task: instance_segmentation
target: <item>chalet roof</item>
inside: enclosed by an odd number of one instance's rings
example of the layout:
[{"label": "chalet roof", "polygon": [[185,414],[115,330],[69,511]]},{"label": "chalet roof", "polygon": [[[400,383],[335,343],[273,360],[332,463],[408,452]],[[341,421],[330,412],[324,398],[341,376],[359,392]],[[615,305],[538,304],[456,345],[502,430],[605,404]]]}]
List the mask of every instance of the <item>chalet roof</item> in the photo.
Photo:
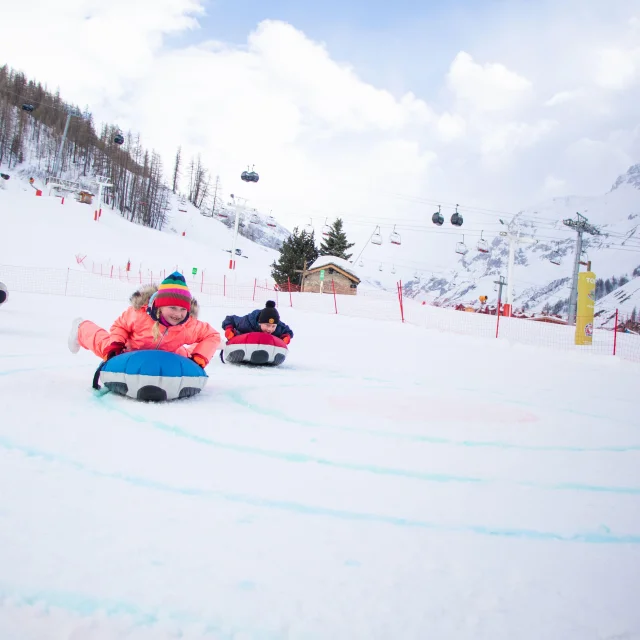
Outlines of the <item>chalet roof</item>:
[{"label": "chalet roof", "polygon": [[336,256],[320,256],[309,268],[309,272],[315,272],[328,267],[332,267],[351,280],[357,281],[360,284],[360,279],[353,266],[351,263],[343,258],[339,258]]},{"label": "chalet roof", "polygon": [[346,260],[335,256],[320,256],[308,269],[308,273],[316,272],[329,267],[333,268],[349,279],[359,284],[361,280],[355,272],[353,265]]}]

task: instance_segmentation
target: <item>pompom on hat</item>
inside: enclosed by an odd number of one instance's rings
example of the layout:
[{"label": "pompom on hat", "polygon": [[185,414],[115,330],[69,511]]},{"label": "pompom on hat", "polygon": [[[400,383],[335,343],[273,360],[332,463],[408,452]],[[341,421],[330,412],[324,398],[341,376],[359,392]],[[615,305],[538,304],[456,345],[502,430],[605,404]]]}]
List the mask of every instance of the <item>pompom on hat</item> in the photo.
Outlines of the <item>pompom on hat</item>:
[{"label": "pompom on hat", "polygon": [[277,311],[275,302],[271,300],[267,301],[264,309],[262,309],[258,317],[258,324],[277,324],[280,320],[279,312]]},{"label": "pompom on hat", "polygon": [[156,309],[167,306],[175,306],[183,308],[190,312],[192,296],[186,284],[185,278],[179,272],[174,272],[162,281],[158,288],[157,292],[153,297],[153,305]]}]

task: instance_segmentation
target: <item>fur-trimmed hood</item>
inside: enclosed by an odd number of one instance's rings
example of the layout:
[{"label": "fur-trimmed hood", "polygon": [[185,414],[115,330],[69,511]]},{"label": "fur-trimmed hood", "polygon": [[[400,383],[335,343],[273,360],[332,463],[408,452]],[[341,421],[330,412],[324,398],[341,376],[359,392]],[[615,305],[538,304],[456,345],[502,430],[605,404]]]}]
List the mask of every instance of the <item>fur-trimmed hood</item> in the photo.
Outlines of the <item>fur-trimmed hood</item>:
[{"label": "fur-trimmed hood", "polygon": [[[143,285],[131,295],[130,302],[134,309],[139,310],[148,304],[151,297],[158,289],[158,285]],[[192,296],[191,302],[190,316],[197,320],[199,310],[199,305],[196,299]]]}]

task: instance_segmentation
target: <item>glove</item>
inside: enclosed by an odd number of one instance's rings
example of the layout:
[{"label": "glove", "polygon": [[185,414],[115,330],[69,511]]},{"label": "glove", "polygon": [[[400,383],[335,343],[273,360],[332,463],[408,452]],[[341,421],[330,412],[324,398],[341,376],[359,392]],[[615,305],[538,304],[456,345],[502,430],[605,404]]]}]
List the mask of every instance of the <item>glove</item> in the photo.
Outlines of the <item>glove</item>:
[{"label": "glove", "polygon": [[106,362],[115,356],[120,355],[125,349],[125,345],[120,342],[116,342],[109,345],[109,347],[105,350],[104,359]]},{"label": "glove", "polygon": [[224,334],[227,340],[230,340],[237,335],[236,331],[231,327],[227,327],[225,330],[225,334]]},{"label": "glove", "polygon": [[287,345],[290,343],[291,337],[289,334],[285,334],[282,338],[282,341]]},{"label": "glove", "polygon": [[204,369],[208,363],[208,361],[202,356],[198,354],[193,354],[191,357],[192,360],[202,368]]}]

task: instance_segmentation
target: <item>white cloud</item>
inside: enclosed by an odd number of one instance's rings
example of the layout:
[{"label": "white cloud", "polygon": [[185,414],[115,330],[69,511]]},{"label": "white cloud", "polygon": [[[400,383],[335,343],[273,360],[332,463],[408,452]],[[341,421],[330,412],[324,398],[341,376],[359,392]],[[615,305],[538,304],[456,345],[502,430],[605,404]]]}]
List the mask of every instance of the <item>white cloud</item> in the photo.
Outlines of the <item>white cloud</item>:
[{"label": "white cloud", "polygon": [[437,122],[437,128],[441,138],[445,141],[452,141],[458,139],[464,135],[466,131],[466,122],[462,116],[458,114],[453,114],[446,112],[440,116]]},{"label": "white cloud", "polygon": [[640,49],[634,49],[626,50],[618,48],[608,48],[598,51],[597,62],[594,74],[596,83],[602,87],[614,90],[623,90],[629,87],[633,83],[637,81],[640,76]]},{"label": "white cloud", "polygon": [[[167,45],[167,37],[197,30],[204,0],[115,0],[107,4],[93,0],[36,0],[4,6],[0,26],[0,59],[59,90],[64,98],[90,107],[99,122],[108,120],[141,133],[143,143],[161,153],[168,171],[178,144],[187,155],[199,153],[227,192],[239,190],[253,205],[271,209],[288,226],[334,213],[393,217],[400,209],[421,220],[423,207],[409,203],[420,198],[472,203],[488,208],[522,208],[544,189],[577,193],[608,188],[623,163],[640,161],[640,136],[632,134],[637,124],[638,85],[637,24],[627,16],[622,21],[570,30],[582,13],[553,19],[554,34],[541,42],[539,27],[526,21],[511,25],[481,24],[484,47],[467,43],[432,86],[397,82],[412,89],[395,93],[382,84],[365,80],[350,63],[336,60],[329,48],[284,21],[266,20],[255,26],[242,44],[193,38],[190,46]],[[255,164],[262,178],[257,186],[240,183],[237,177],[247,164]],[[405,65],[417,65],[416,78],[423,75],[425,61],[411,59]],[[404,199],[388,200],[381,193],[401,194]],[[442,60],[442,49],[433,49],[433,60]]]},{"label": "white cloud", "polygon": [[542,120],[533,124],[521,123],[508,123],[500,127],[495,128],[485,134],[482,139],[482,153],[487,156],[501,156],[511,154],[519,148],[524,148],[532,146],[541,140],[544,136],[548,135],[557,124],[557,122],[552,120]]},{"label": "white cloud", "polygon": [[579,88],[578,90],[564,91],[559,92],[554,94],[551,98],[544,103],[544,106],[551,107],[556,106],[577,100],[585,96],[585,92]]},{"label": "white cloud", "polygon": [[566,186],[566,181],[562,179],[557,178],[549,174],[545,179],[543,189],[546,195],[549,196],[561,194],[563,193]]},{"label": "white cloud", "polygon": [[487,63],[483,65],[476,63],[468,53],[461,51],[456,57],[450,67],[447,79],[448,85],[458,100],[468,103],[474,109],[488,111],[498,111],[508,109],[519,105],[530,95],[532,88],[531,82],[499,63]]}]

